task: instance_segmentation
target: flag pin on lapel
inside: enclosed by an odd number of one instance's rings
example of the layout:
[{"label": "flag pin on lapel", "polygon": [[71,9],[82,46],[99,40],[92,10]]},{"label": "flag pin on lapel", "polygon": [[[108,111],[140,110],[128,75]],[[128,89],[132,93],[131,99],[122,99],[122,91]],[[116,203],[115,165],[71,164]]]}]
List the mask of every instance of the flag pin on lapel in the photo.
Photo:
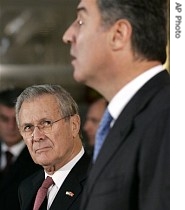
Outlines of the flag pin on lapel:
[{"label": "flag pin on lapel", "polygon": [[74,193],[70,191],[66,191],[66,195],[67,195],[71,197],[75,196],[74,195]]}]

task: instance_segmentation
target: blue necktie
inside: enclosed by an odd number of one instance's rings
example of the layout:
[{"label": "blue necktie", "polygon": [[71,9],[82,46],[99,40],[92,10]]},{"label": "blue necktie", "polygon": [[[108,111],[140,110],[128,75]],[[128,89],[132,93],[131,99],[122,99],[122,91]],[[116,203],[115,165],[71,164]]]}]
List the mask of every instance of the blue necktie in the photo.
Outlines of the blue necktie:
[{"label": "blue necktie", "polygon": [[112,120],[113,119],[108,110],[109,109],[106,109],[102,118],[98,129],[96,135],[94,151],[93,156],[93,162],[95,162],[101,148],[107,135],[110,128],[110,124]]}]

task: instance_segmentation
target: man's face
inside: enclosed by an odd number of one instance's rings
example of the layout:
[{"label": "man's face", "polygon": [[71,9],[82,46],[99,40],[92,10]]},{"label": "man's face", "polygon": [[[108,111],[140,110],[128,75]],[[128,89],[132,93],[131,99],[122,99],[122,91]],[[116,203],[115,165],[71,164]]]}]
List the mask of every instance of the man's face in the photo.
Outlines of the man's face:
[{"label": "man's face", "polygon": [[70,53],[72,57],[72,64],[74,68],[74,78],[78,81],[84,83],[89,86],[94,87],[99,83],[100,79],[104,78],[106,72],[107,66],[107,62],[110,58],[108,47],[108,37],[109,31],[102,26],[101,16],[96,3],[96,0],[81,0],[77,8],[77,18],[67,30],[63,37],[63,41],[71,44],[71,48]]},{"label": "man's face", "polygon": [[22,138],[19,132],[19,130],[16,123],[15,113],[15,109],[13,108],[8,107],[4,105],[0,104],[0,137],[7,145],[8,146],[12,146],[16,144],[21,141]]},{"label": "man's face", "polygon": [[[22,134],[26,144],[32,157],[35,162],[43,166],[47,167],[53,166],[59,168],[70,160],[73,152],[74,152],[75,142],[76,133],[74,133],[73,126],[79,123],[78,119],[75,115],[71,117],[67,121],[66,119],[58,120],[62,118],[59,106],[55,97],[47,94],[48,95],[43,95],[36,98],[34,100],[23,102],[19,114],[19,125],[21,130],[21,134]],[[53,124],[51,130],[47,133],[37,127],[38,124],[43,120],[47,121],[48,120],[54,121],[59,120],[59,121]],[[22,133],[22,128],[28,127],[32,125],[36,126],[33,132],[33,138],[30,136],[29,138],[25,137],[23,131]]]},{"label": "man's face", "polygon": [[89,145],[94,146],[95,140],[95,136],[100,122],[106,107],[105,101],[101,100],[99,100],[91,105],[87,113],[87,114],[85,122],[83,129],[85,131],[88,138],[88,141]]}]

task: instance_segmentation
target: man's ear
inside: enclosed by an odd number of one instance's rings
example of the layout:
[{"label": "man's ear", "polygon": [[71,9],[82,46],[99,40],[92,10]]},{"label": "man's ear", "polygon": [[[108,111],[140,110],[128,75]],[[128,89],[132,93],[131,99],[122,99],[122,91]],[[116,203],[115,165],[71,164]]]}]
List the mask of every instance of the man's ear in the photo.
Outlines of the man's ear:
[{"label": "man's ear", "polygon": [[110,43],[113,50],[119,50],[123,48],[128,42],[130,42],[132,31],[132,27],[129,21],[128,21],[124,19],[120,19],[115,23],[114,24],[111,29],[110,38]]},{"label": "man's ear", "polygon": [[75,137],[79,134],[80,128],[80,124],[81,124],[80,120],[80,116],[78,114],[74,114],[76,115],[71,116],[70,122],[71,120],[71,126],[73,137]]}]

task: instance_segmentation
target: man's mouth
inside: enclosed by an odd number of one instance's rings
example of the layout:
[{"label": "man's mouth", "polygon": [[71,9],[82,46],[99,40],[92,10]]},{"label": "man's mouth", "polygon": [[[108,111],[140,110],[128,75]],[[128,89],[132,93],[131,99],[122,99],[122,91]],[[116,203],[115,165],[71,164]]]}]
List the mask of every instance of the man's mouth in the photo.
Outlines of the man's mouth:
[{"label": "man's mouth", "polygon": [[50,147],[43,147],[36,149],[35,152],[38,153],[44,152],[52,148]]}]

